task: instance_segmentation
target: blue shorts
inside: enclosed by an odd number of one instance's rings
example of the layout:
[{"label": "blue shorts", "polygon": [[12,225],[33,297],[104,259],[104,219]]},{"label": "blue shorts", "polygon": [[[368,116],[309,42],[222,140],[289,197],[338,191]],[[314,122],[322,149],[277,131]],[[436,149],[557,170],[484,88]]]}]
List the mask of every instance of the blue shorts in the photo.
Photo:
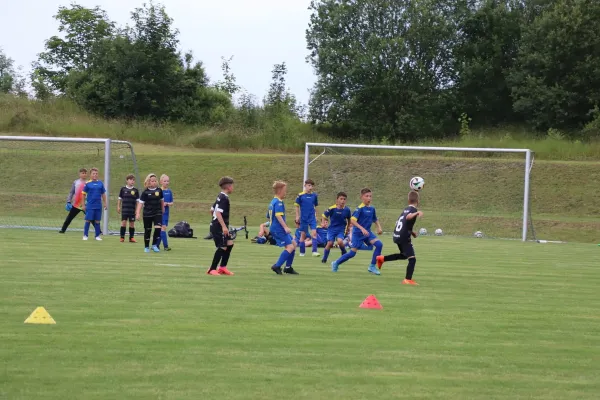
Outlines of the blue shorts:
[{"label": "blue shorts", "polygon": [[162,217],[162,226],[168,226],[169,218],[169,214],[163,214]]},{"label": "blue shorts", "polygon": [[276,232],[271,231],[271,233],[273,237],[276,242],[277,246],[281,247],[285,247],[292,244],[294,241],[294,239],[291,234]]},{"label": "blue shorts", "polygon": [[352,248],[361,249],[363,243],[367,245],[371,245],[370,241],[377,239],[376,235],[370,231],[368,235],[363,237],[362,232],[358,231],[359,232],[353,232],[352,239],[350,246]]},{"label": "blue shorts", "polygon": [[305,232],[310,236],[312,230],[316,230],[317,224],[316,218],[312,220],[308,221],[300,221],[300,228],[299,228],[301,232]]},{"label": "blue shorts", "polygon": [[102,217],[103,211],[102,209],[86,209],[85,218],[86,221],[101,221]]},{"label": "blue shorts", "polygon": [[338,240],[336,239],[340,239],[342,240],[345,238],[344,231],[334,231],[328,230],[327,237],[327,241],[330,242],[334,242]]}]

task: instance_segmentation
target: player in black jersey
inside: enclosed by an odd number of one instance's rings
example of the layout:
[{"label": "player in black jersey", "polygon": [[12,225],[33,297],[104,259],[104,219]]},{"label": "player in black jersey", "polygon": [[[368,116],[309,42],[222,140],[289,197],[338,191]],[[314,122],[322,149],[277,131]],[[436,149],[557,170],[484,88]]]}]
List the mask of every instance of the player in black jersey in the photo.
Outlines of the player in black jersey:
[{"label": "player in black jersey", "polygon": [[135,181],[135,176],[131,174],[126,177],[126,186],[122,187],[119,194],[117,205],[117,213],[121,215],[120,242],[124,242],[127,222],[129,222],[129,242],[136,243],[134,236],[135,232],[135,225],[137,203],[140,197],[138,189],[134,187]]},{"label": "player in black jersey", "polygon": [[136,212],[136,219],[139,220],[142,206],[144,208],[143,213],[145,252],[150,252],[150,238],[152,231],[154,225],[154,232],[152,244],[152,250],[159,253],[158,242],[160,236],[162,220],[162,216],[164,211],[164,203],[162,189],[158,187],[158,180],[155,174],[150,173],[144,181],[145,189],[140,196]]},{"label": "player in black jersey", "polygon": [[233,192],[233,186],[234,182],[232,178],[228,177],[224,177],[219,180],[219,184],[221,191],[212,207],[213,214],[210,229],[214,241],[217,248],[211,265],[207,272],[210,275],[235,275],[226,268],[232,249],[234,245],[228,229],[229,225],[230,207],[229,195]]},{"label": "player in black jersey", "polygon": [[384,262],[398,260],[408,259],[408,262],[405,279],[401,282],[403,284],[418,285],[412,279],[416,263],[416,258],[414,249],[412,243],[411,237],[417,237],[417,235],[413,230],[417,217],[423,217],[423,212],[418,210],[419,200],[419,193],[415,191],[411,191],[408,195],[408,205],[403,211],[396,223],[393,236],[393,240],[398,246],[400,253],[377,257],[377,267],[380,269]]}]

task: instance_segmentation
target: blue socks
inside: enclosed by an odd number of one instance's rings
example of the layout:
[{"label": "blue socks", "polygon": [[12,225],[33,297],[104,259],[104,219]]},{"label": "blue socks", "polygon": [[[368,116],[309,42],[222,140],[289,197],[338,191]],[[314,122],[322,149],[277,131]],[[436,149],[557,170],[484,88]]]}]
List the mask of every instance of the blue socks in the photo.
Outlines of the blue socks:
[{"label": "blue socks", "polygon": [[289,257],[290,255],[290,253],[286,250],[284,249],[280,255],[278,260],[275,265],[277,267],[281,267]]},{"label": "blue socks", "polygon": [[323,262],[326,262],[330,253],[330,249],[325,249],[324,252],[323,258]]},{"label": "blue socks", "polygon": [[84,236],[86,236],[87,237],[89,233],[90,223],[91,222],[87,221],[84,224]]},{"label": "blue socks", "polygon": [[357,253],[352,250],[350,250],[350,251],[341,256],[335,263],[338,264],[338,265],[343,263],[354,257],[356,254]]},{"label": "blue socks", "polygon": [[315,239],[312,239],[312,249],[313,253],[319,252],[318,251],[318,243],[317,238],[313,238]]},{"label": "blue socks", "polygon": [[375,249],[373,253],[371,264],[376,264],[376,257],[380,255],[382,251],[383,245],[381,241],[376,241],[374,244]]},{"label": "blue socks", "polygon": [[300,241],[299,245],[300,251],[301,254],[305,254],[305,243],[304,241]]},{"label": "blue socks", "polygon": [[291,267],[295,256],[296,251],[295,250],[291,252],[293,253],[289,253],[289,255],[286,261],[286,267]]},{"label": "blue socks", "polygon": [[341,250],[342,255],[346,254],[347,252],[345,248],[346,247],[341,246],[343,247],[340,247],[340,252]]},{"label": "blue socks", "polygon": [[161,230],[160,238],[158,242],[157,246],[160,246],[161,241],[162,241],[164,248],[168,248],[168,245],[167,232]]},{"label": "blue socks", "polygon": [[100,236],[101,232],[100,224],[95,222],[94,225],[95,232],[95,236],[98,237]]}]

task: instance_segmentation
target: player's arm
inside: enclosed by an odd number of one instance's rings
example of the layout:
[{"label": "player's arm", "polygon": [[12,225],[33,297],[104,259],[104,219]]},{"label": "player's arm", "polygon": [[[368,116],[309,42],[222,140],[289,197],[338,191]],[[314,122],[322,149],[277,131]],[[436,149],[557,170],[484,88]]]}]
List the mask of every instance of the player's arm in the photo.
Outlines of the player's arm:
[{"label": "player's arm", "polygon": [[106,209],[107,209],[107,198],[106,193],[104,193],[102,194],[102,198],[103,208]]},{"label": "player's arm", "polygon": [[165,204],[164,199],[161,199],[161,208],[163,215],[165,212]]},{"label": "player's arm", "polygon": [[82,191],[82,211],[86,212],[87,198],[87,191],[86,193],[87,184],[85,185]]},{"label": "player's arm", "polygon": [[221,226],[223,234],[226,236],[230,235],[229,234],[229,231],[227,226],[226,225],[222,216],[222,214],[221,210],[217,207],[216,211],[215,209],[215,214],[217,219]]},{"label": "player's arm", "polygon": [[143,206],[144,202],[143,200],[139,200],[136,207],[136,218],[139,222],[140,218],[140,213]]},{"label": "player's arm", "polygon": [[298,227],[299,227],[300,217],[300,211],[301,195],[298,195],[296,199],[294,204],[295,212],[295,222],[297,226]]},{"label": "player's arm", "polygon": [[291,233],[291,231],[289,227],[287,225],[282,216],[283,215],[277,214],[275,216],[279,223],[284,229],[287,234]]},{"label": "player's arm", "polygon": [[357,219],[354,217],[352,217],[350,221],[351,221],[351,225],[359,229],[365,236],[368,235],[368,231],[358,223]]},{"label": "player's arm", "polygon": [[407,214],[405,219],[407,220],[411,220],[415,218],[416,217],[423,217],[423,215],[424,215],[422,211],[416,211],[416,212],[408,214]]},{"label": "player's arm", "polygon": [[377,232],[380,236],[383,232],[382,227],[380,223],[376,214],[376,212],[374,208],[373,215],[373,221],[375,224],[377,228]]},{"label": "player's arm", "polygon": [[121,197],[118,197],[117,202],[117,213],[120,213],[121,211],[122,201]]},{"label": "player's arm", "polygon": [[69,193],[66,200],[67,203],[71,203],[73,198],[75,194],[76,189],[76,185],[74,181],[69,192]]}]

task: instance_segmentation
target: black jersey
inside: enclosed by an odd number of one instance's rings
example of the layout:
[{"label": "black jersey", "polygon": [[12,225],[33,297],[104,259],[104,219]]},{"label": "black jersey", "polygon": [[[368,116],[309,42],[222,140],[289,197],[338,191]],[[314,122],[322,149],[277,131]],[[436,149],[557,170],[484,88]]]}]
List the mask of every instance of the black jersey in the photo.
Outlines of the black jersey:
[{"label": "black jersey", "polygon": [[138,189],[134,187],[129,187],[125,186],[121,188],[118,198],[121,200],[121,211],[122,215],[129,215],[134,216],[135,214],[137,203],[140,197]]},{"label": "black jersey", "polygon": [[405,241],[405,240],[410,241],[411,239],[411,233],[417,219],[417,216],[410,220],[407,220],[406,217],[408,214],[412,214],[418,211],[416,207],[410,205],[405,208],[400,216],[397,221],[394,231],[393,238]]},{"label": "black jersey", "polygon": [[162,207],[163,193],[161,188],[146,188],[142,193],[140,197],[139,202],[144,205],[143,212],[143,217],[153,217],[157,215],[162,215]]},{"label": "black jersey", "polygon": [[212,227],[220,231],[221,226],[217,218],[217,212],[221,213],[225,224],[228,228],[229,224],[230,210],[230,204],[228,195],[222,192],[218,196],[215,202],[212,207],[213,211],[213,218],[211,222]]}]

